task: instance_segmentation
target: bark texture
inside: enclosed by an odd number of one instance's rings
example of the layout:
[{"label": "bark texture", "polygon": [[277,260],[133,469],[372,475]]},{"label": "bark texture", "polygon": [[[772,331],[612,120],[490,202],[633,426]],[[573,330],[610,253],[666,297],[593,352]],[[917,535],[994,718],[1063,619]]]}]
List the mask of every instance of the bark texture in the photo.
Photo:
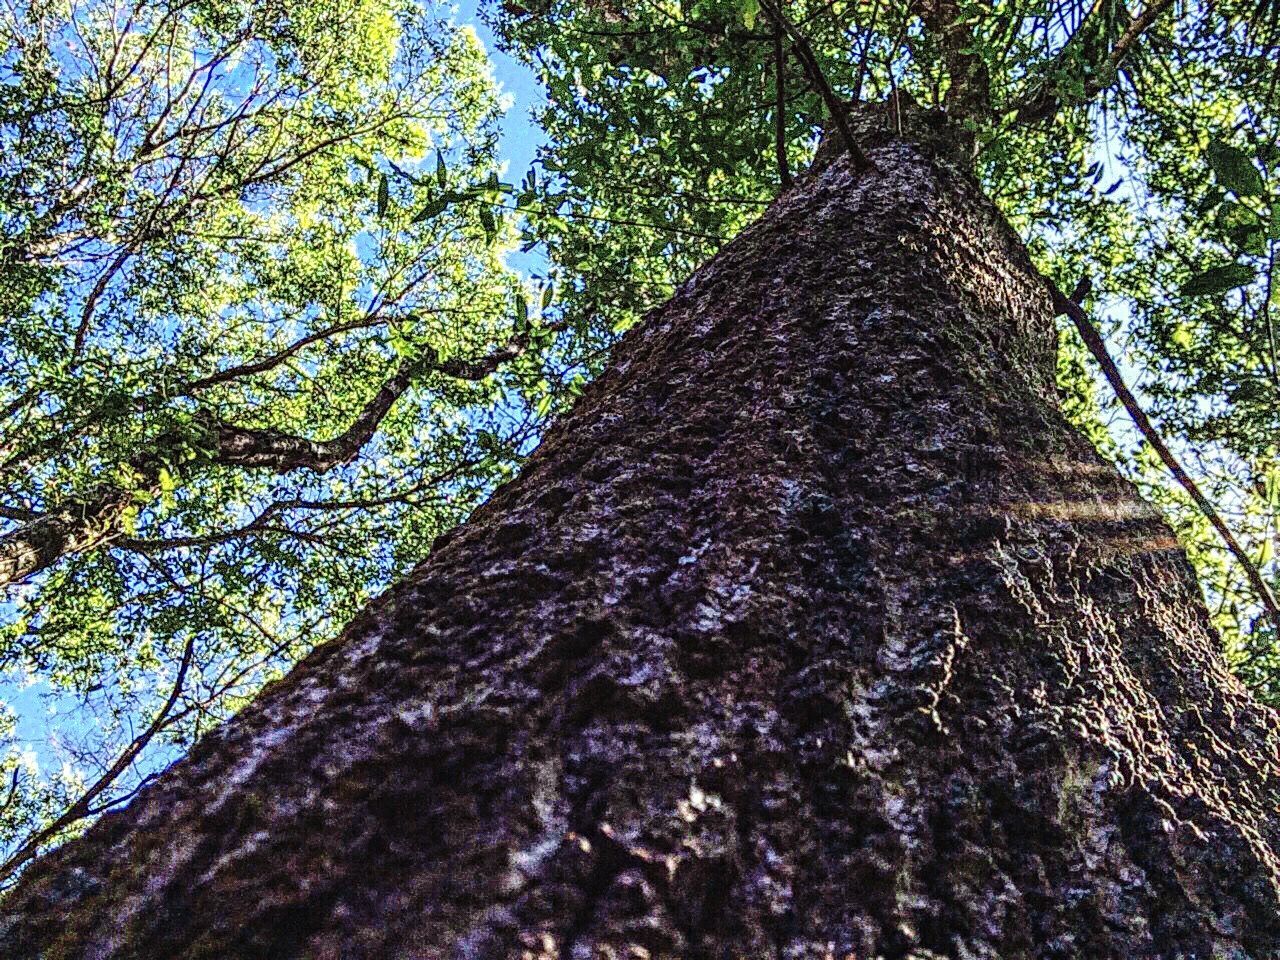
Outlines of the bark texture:
[{"label": "bark texture", "polygon": [[526,467],[423,565],[130,805],[32,867],[0,911],[0,954],[11,960],[257,958],[814,958],[1254,958],[1280,957],[1280,765],[1275,720],[1227,673],[1185,556],[1159,518],[1059,416],[1052,382],[1054,341],[1051,304],[1022,247],[970,179],[901,139],[867,145],[875,169],[855,176],[846,157],[803,180],[622,342],[610,369],[552,431]]}]

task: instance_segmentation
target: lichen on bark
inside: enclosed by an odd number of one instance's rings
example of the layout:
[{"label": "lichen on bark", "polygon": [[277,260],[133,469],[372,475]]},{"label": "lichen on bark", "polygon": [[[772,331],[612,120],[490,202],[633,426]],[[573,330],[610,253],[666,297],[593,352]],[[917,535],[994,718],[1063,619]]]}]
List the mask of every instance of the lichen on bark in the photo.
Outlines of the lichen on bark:
[{"label": "lichen on bark", "polygon": [[1272,958],[1280,955],[1280,765],[1275,720],[1228,674],[1185,557],[1160,517],[1061,418],[1053,387],[1053,310],[1024,249],[971,179],[906,140],[882,137],[867,148],[876,169],[857,176],[839,156],[800,182],[622,341],[608,370],[549,434],[526,466],[417,570],[134,801],[34,866],[0,908],[0,955],[18,958],[849,958]]}]

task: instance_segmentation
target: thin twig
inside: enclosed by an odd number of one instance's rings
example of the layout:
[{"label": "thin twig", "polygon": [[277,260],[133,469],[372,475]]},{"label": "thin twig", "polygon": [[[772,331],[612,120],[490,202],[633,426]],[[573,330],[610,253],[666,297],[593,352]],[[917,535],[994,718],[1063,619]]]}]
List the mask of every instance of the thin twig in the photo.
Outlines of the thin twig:
[{"label": "thin twig", "polygon": [[18,870],[36,855],[43,846],[67,828],[90,815],[94,800],[112,786],[130,764],[167,725],[173,710],[183,692],[187,675],[193,659],[195,633],[185,643],[176,675],[167,699],[143,733],[134,738],[105,772],[53,821],[30,835],[0,867],[0,884],[6,883]]},{"label": "thin twig", "polygon": [[1280,366],[1277,359],[1277,347],[1275,333],[1270,310],[1270,305],[1274,291],[1276,265],[1276,243],[1268,240],[1268,263],[1264,293],[1261,310],[1267,333],[1270,365],[1273,384],[1280,383]]},{"label": "thin twig", "polygon": [[864,41],[859,56],[858,67],[853,88],[853,98],[855,102],[861,101],[863,88],[868,73],[870,53],[875,33],[874,28],[879,9],[880,0],[873,0],[871,12],[867,25]]},{"label": "thin twig", "polygon": [[19,765],[14,767],[12,772],[11,781],[4,804],[0,806],[0,816],[6,814],[13,804],[15,800],[20,782],[22,767]]},{"label": "thin twig", "polygon": [[782,29],[776,25],[773,32],[774,44],[775,78],[775,150],[781,186],[785,189],[790,188],[793,182],[789,167],[787,154],[786,127],[785,54]]},{"label": "thin twig", "polygon": [[[1102,61],[1089,64],[1090,72],[1084,77],[1083,95],[1071,99],[1078,104],[1086,103],[1109,87],[1121,66],[1142,37],[1164,11],[1173,5],[1173,0],[1151,0],[1142,12],[1131,18],[1125,29]],[[1057,88],[1041,87],[1028,97],[1012,105],[1017,123],[1026,124],[1053,118],[1064,105],[1064,98]],[[1065,66],[1076,38],[1074,33],[1054,58],[1048,72],[1051,76],[1056,68]]]},{"label": "thin twig", "polygon": [[780,6],[775,5],[771,0],[762,0],[762,7],[778,29],[785,32],[791,38],[794,49],[811,84],[818,90],[858,173],[874,169],[874,165],[861,149],[851,128],[845,106],[829,84],[805,36],[787,19]]},{"label": "thin twig", "polygon": [[1124,381],[1100,334],[1077,300],[1066,296],[1050,282],[1050,290],[1055,310],[1069,317],[1102,370],[1109,384],[1139,431],[1220,536],[1227,548],[1242,568],[1256,595],[1275,625],[1280,630],[1280,604],[1259,570],[1208,499],[1200,490],[1193,478],[1185,471],[1161,437]]}]

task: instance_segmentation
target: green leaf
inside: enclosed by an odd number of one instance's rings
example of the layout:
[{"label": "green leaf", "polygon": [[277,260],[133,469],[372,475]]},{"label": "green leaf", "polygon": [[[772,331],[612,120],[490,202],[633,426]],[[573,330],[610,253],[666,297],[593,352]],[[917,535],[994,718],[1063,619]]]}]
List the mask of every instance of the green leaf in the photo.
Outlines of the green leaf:
[{"label": "green leaf", "polygon": [[739,12],[743,23],[746,29],[750,30],[754,29],[760,10],[760,5],[759,0],[739,0]]},{"label": "green leaf", "polygon": [[523,291],[517,291],[515,298],[515,317],[516,327],[518,331],[522,332],[526,331],[529,325],[529,307],[527,299]]},{"label": "green leaf", "polygon": [[442,153],[438,148],[436,151],[436,177],[437,183],[442,190],[447,186],[447,167]]},{"label": "green leaf", "polygon": [[479,209],[479,218],[485,233],[487,242],[491,245],[496,240],[497,232],[497,227],[492,210],[487,205],[482,205]]},{"label": "green leaf", "polygon": [[1219,189],[1215,189],[1209,191],[1206,195],[1195,207],[1195,212],[1199,215],[1204,215],[1211,211],[1223,201],[1225,194]]},{"label": "green leaf", "polygon": [[414,351],[411,343],[404,335],[397,325],[391,325],[388,331],[390,344],[398,356],[403,357],[411,357]]},{"label": "green leaf", "polygon": [[420,223],[439,215],[452,204],[466,196],[455,191],[449,191],[429,201],[412,218],[412,223]]},{"label": "green leaf", "polygon": [[1238,196],[1258,196],[1264,193],[1265,185],[1262,177],[1247,154],[1235,147],[1215,138],[1209,145],[1207,152],[1207,159],[1220,184],[1233,192]]},{"label": "green leaf", "polygon": [[1258,223],[1242,224],[1231,228],[1227,234],[1230,239],[1241,252],[1254,255],[1262,255],[1265,251],[1267,232],[1265,225]]},{"label": "green leaf", "polygon": [[385,214],[389,204],[389,182],[387,176],[384,174],[380,176],[377,195],[377,217],[382,218]]},{"label": "green leaf", "polygon": [[544,311],[548,309],[553,301],[555,290],[553,283],[548,282],[543,290],[541,300],[541,309]]},{"label": "green leaf", "polygon": [[1255,269],[1248,264],[1232,263],[1210,268],[1194,275],[1181,285],[1180,292],[1185,297],[1200,297],[1221,294],[1252,282],[1256,275]]}]

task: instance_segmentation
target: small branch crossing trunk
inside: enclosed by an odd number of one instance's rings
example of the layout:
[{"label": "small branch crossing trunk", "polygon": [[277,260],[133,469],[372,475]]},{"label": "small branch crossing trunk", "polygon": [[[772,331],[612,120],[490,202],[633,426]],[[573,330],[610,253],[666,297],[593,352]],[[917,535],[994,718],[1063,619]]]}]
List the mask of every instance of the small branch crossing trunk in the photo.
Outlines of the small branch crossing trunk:
[{"label": "small branch crossing trunk", "polygon": [[1063,421],[1054,398],[1052,306],[1022,247],[967,175],[902,139],[865,144],[875,169],[856,175],[845,155],[805,177],[623,341],[609,370],[550,432],[527,466],[421,567],[129,805],[34,865],[0,907],[0,955],[13,960],[568,958],[1254,958],[1280,957],[1280,769],[1276,721],[1226,671],[1187,560],[1159,516]]}]

